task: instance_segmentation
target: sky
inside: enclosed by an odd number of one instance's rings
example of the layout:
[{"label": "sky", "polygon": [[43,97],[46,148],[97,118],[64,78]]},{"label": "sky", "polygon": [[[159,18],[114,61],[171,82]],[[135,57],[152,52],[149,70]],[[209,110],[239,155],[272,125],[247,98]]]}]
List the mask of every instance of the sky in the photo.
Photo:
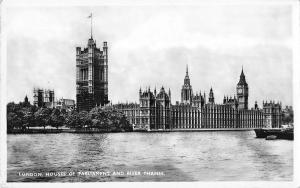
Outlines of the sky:
[{"label": "sky", "polygon": [[113,103],[122,102],[138,102],[139,87],[159,90],[163,86],[167,89],[171,89],[173,103],[180,100],[181,89],[185,75],[186,65],[188,65],[191,82],[194,92],[208,92],[212,86],[216,103],[221,103],[224,95],[233,96],[236,92],[236,85],[243,67],[249,87],[249,107],[253,107],[256,100],[261,107],[263,100],[270,100],[281,101],[283,105],[292,105],[292,64],[293,58],[292,43],[293,39],[292,30],[292,7],[288,5],[240,5],[154,6],[105,6],[31,7],[8,7],[6,27],[7,35],[7,96],[8,102],[13,101],[18,102],[23,100],[26,94],[33,101],[33,88],[37,87],[54,89],[56,98],[67,98],[76,99],[76,59],[75,50],[77,46],[86,47],[90,32],[90,21],[87,17],[93,12],[93,37],[96,41],[98,47],[102,48],[103,41],[108,41],[109,67],[108,77],[109,81],[109,98]]}]

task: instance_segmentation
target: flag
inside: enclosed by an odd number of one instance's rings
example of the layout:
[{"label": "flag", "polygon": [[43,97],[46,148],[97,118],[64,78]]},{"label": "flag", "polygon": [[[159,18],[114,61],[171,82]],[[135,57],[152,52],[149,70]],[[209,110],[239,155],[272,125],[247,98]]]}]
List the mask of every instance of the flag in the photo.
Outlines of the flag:
[{"label": "flag", "polygon": [[88,17],[88,18],[92,18],[92,12]]}]

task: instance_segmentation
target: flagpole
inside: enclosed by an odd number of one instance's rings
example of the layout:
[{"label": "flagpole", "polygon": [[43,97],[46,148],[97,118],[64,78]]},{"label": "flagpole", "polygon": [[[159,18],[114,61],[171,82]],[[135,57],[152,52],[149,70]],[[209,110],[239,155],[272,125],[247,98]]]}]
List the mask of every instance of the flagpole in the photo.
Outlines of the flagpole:
[{"label": "flagpole", "polygon": [[92,16],[92,12],[91,15],[91,39],[92,37],[92,21],[93,17]]}]

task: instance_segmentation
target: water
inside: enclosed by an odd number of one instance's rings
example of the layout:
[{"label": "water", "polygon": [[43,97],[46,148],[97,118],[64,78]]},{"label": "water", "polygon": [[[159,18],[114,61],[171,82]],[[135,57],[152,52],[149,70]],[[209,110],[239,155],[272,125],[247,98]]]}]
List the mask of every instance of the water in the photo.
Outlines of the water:
[{"label": "water", "polygon": [[[92,182],[103,181],[216,181],[220,180],[231,181],[239,181],[243,180],[256,181],[276,180],[291,181],[293,177],[293,141],[283,140],[268,140],[255,138],[255,131],[227,131],[225,132],[181,132],[159,133],[118,133],[96,134],[71,134],[67,133],[55,134],[15,135],[8,135],[8,168],[7,177],[9,182],[30,181],[53,182],[80,182],[88,181]],[[75,173],[75,175],[57,176],[45,176],[45,172],[56,172]],[[127,171],[150,172],[148,171],[161,173],[154,175],[145,174],[139,175],[126,175]],[[78,175],[77,172],[110,172],[110,174],[100,174]],[[27,175],[21,173],[42,173],[41,177]],[[118,171],[120,174],[111,174]]]}]

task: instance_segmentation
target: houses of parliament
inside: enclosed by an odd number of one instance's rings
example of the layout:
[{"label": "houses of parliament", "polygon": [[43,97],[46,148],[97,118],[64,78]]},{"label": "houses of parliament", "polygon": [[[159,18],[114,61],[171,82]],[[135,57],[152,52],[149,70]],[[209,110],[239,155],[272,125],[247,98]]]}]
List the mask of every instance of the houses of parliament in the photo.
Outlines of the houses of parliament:
[{"label": "houses of parliament", "polygon": [[156,130],[186,130],[209,129],[247,129],[267,127],[277,128],[281,126],[282,120],[282,116],[281,103],[276,103],[273,101],[267,102],[263,102],[263,108],[259,109],[256,101],[253,108],[249,109],[248,104],[249,89],[243,69],[242,69],[239,80],[236,87],[236,96],[232,97],[226,97],[224,96],[222,104],[216,104],[213,89],[211,88],[207,97],[205,92],[194,93],[190,81],[188,69],[187,66],[186,72],[181,90],[181,101],[173,105],[171,102],[171,93],[170,88],[167,92],[163,86],[158,92],[155,88],[152,92],[149,87],[142,91],[142,89],[139,90],[139,103],[127,103],[115,104],[114,107],[121,110],[125,114],[132,125],[137,129]]},{"label": "houses of parliament", "polygon": [[[116,109],[122,111],[134,128],[150,130],[173,130],[214,129],[243,128],[280,127],[282,120],[282,116],[281,103],[269,102],[263,102],[263,108],[259,109],[256,102],[253,108],[249,109],[248,104],[249,89],[243,69],[241,72],[240,78],[236,87],[236,96],[232,97],[224,97],[222,104],[216,104],[213,89],[211,88],[208,95],[204,92],[194,93],[190,81],[188,67],[186,67],[186,71],[181,91],[181,101],[174,104],[171,103],[171,93],[170,88],[167,92],[163,86],[157,92],[156,88],[152,91],[148,88],[139,90],[139,103],[122,103],[111,105]],[[91,32],[91,35],[86,48],[76,47],[76,109],[79,111],[88,111],[97,106],[104,106],[109,104],[108,95],[108,49],[107,42],[103,42],[103,50],[97,48]]]}]

